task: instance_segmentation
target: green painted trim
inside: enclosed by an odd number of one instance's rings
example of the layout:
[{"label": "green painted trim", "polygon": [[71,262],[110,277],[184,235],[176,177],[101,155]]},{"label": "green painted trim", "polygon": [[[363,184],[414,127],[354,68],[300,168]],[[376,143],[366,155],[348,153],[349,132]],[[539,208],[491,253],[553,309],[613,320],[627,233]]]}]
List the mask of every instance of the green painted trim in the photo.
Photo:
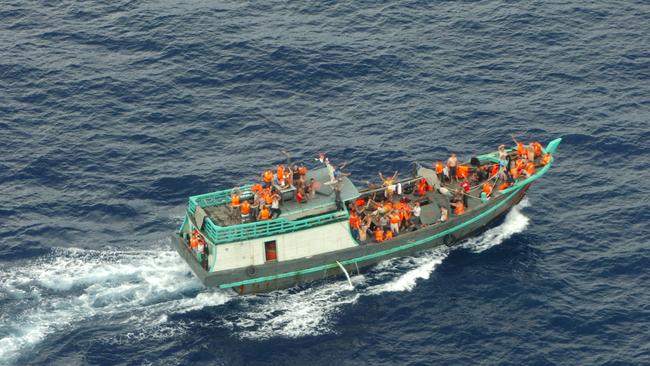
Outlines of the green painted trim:
[{"label": "green painted trim", "polygon": [[[517,188],[519,189],[510,192],[510,196],[499,203],[473,218],[463,222],[451,228],[438,233],[424,239],[382,251],[351,259],[340,262],[344,265],[360,262],[390,254],[421,245],[430,241],[454,232],[475,222],[490,214],[511,200],[522,186]],[[220,285],[219,288],[228,288],[256,283],[263,282],[310,273],[321,271],[338,267],[338,264],[334,263],[310,268],[302,270],[283,273],[271,276],[262,277],[258,278]]]}]

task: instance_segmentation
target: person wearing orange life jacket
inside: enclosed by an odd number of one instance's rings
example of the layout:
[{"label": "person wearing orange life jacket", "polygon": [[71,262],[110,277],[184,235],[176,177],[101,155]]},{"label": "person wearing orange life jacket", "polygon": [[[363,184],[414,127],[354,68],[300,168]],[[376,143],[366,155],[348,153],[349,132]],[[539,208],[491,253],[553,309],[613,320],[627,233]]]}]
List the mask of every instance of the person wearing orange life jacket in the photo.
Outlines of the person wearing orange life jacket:
[{"label": "person wearing orange life jacket", "polygon": [[491,183],[490,182],[486,182],[483,184],[482,191],[484,194],[485,192],[486,197],[490,197],[492,193],[493,189],[493,187]]},{"label": "person wearing orange life jacket", "polygon": [[258,220],[262,221],[263,220],[270,220],[271,218],[270,211],[267,207],[263,207],[260,211],[260,213],[258,219]]},{"label": "person wearing orange life jacket", "polygon": [[265,188],[271,187],[273,180],[273,173],[271,170],[267,170],[262,173],[262,187]]},{"label": "person wearing orange life jacket", "polygon": [[390,229],[394,234],[398,234],[399,232],[399,224],[401,220],[401,219],[398,212],[393,212],[390,216]]},{"label": "person wearing orange life jacket", "polygon": [[543,148],[540,142],[534,142],[530,144],[532,144],[532,147],[535,159],[536,158],[541,157],[543,153]]},{"label": "person wearing orange life jacket", "polygon": [[380,226],[377,226],[374,232],[375,236],[375,241],[378,243],[380,243],[384,241],[384,232]]},{"label": "person wearing orange life jacket", "polygon": [[232,189],[230,193],[231,197],[231,208],[238,208],[240,204],[241,198],[241,192],[238,187],[236,187]]},{"label": "person wearing orange life jacket", "polygon": [[525,172],[526,176],[530,177],[531,176],[535,174],[535,165],[532,161],[527,163],[523,172]]},{"label": "person wearing orange life jacket", "polygon": [[460,216],[464,214],[465,212],[465,207],[462,201],[456,201],[458,202],[453,202],[449,204],[455,208],[454,212],[456,216]]},{"label": "person wearing orange life jacket", "polygon": [[513,133],[512,138],[513,140],[516,145],[517,154],[521,157],[527,156],[527,150],[524,145],[524,144],[516,140],[515,136]]},{"label": "person wearing orange life jacket", "polygon": [[418,183],[417,185],[416,194],[421,197],[425,195],[427,190],[427,183],[425,179],[423,177]]},{"label": "person wearing orange life jacket", "polygon": [[355,240],[359,240],[359,234],[360,220],[356,213],[352,212],[350,215],[349,219],[349,223],[352,235]]},{"label": "person wearing orange life jacket", "polygon": [[192,250],[196,250],[197,247],[198,249],[198,237],[196,235],[192,235],[190,239],[190,247]]},{"label": "person wearing orange life jacket", "polygon": [[469,176],[469,166],[465,165],[461,165],[457,167],[457,178],[458,180],[468,178]]},{"label": "person wearing orange life jacket", "polygon": [[462,199],[465,206],[468,206],[468,195],[471,189],[470,184],[466,178],[461,182],[460,186],[462,189]]},{"label": "person wearing orange life jacket", "polygon": [[545,154],[542,159],[541,164],[544,166],[551,162],[551,155],[549,154]]},{"label": "person wearing orange life jacket", "polygon": [[300,176],[305,177],[308,171],[307,167],[301,164],[298,168],[298,172]]},{"label": "person wearing orange life jacket", "polygon": [[287,186],[287,182],[285,178],[285,169],[283,164],[279,164],[277,167],[276,175],[278,184],[281,188],[285,188]]},{"label": "person wearing orange life jacket", "polygon": [[444,166],[442,162],[443,161],[437,161],[434,166],[436,174],[440,183],[443,183],[444,171]]},{"label": "person wearing orange life jacket", "polygon": [[499,171],[499,164],[493,164],[491,168],[490,175],[490,177],[497,175]]},{"label": "person wearing orange life jacket", "polygon": [[250,211],[251,207],[249,201],[245,200],[244,200],[240,206],[240,208],[241,218],[243,222],[247,222],[250,218]]},{"label": "person wearing orange life jacket", "polygon": [[394,236],[393,232],[389,230],[390,231],[385,232],[385,236],[384,240],[391,240]]}]

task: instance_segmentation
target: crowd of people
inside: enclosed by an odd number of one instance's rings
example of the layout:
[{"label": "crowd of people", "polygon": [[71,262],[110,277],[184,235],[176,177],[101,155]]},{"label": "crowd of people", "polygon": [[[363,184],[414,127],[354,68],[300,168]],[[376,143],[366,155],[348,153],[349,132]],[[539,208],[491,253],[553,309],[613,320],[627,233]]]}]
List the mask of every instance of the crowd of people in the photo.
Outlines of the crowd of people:
[{"label": "crowd of people", "polygon": [[264,171],[261,175],[260,182],[251,186],[251,191],[254,196],[250,199],[243,199],[241,190],[237,187],[231,190],[231,207],[234,212],[238,211],[242,222],[250,222],[264,220],[271,220],[280,216],[282,212],[280,206],[284,192],[288,192],[293,195],[293,199],[298,203],[302,204],[307,202],[314,197],[317,189],[319,188],[320,184],[312,178],[307,181],[307,167],[302,164],[294,164],[291,168],[289,165],[279,164],[274,171],[270,169]]},{"label": "crowd of people", "polygon": [[[469,164],[460,164],[456,155],[452,153],[445,163],[437,161],[433,166],[438,179],[437,191],[449,199],[449,207],[456,216],[463,215],[468,207],[468,198],[473,196],[469,193],[478,187],[480,196],[474,197],[484,202],[490,199],[495,189],[502,190],[508,188],[520,177],[526,178],[534,174],[537,167],[548,164],[551,158],[549,154],[544,154],[540,143],[534,142],[526,146],[512,135],[516,148],[512,151],[508,152],[503,144],[498,147],[498,163],[485,165],[481,165],[477,158],[472,158]],[[349,223],[354,238],[365,243],[370,236],[376,243],[392,239],[403,231],[416,229],[422,225],[420,202],[426,194],[434,189],[424,178],[409,181],[411,195],[404,194],[405,187],[398,180],[399,172],[395,171],[392,175],[385,176],[382,172],[378,173],[382,186],[380,195],[375,194],[371,197],[359,198],[347,206],[350,213]],[[261,180],[251,188],[254,197],[243,200],[241,191],[237,188],[231,191],[231,207],[234,212],[239,214],[242,222],[275,219],[281,215],[281,201],[288,191],[297,203],[305,203],[314,197],[321,183],[312,178],[307,181],[307,168],[301,164],[278,164],[275,171],[268,169],[261,174]],[[350,175],[342,171],[346,163],[337,166],[331,164],[325,155],[321,154],[319,160],[327,166],[331,179],[332,188],[337,192],[337,184],[343,176]],[[447,207],[440,207],[440,216],[438,223],[447,221],[450,213]]]},{"label": "crowd of people", "polygon": [[[512,152],[507,152],[504,145],[498,146],[498,164],[481,165],[476,157],[468,164],[459,164],[456,154],[451,154],[444,165],[442,161],[437,161],[433,166],[439,182],[438,192],[449,199],[449,207],[457,217],[463,215],[468,207],[468,198],[473,197],[485,202],[491,198],[495,189],[502,190],[514,184],[517,179],[532,176],[535,172],[537,167],[547,165],[551,159],[550,154],[544,154],[541,143],[534,142],[526,146],[512,137],[516,147]],[[387,178],[379,171],[379,175],[384,187],[382,200],[368,199],[367,201],[361,198],[348,208],[350,212],[350,228],[355,239],[365,243],[370,235],[377,243],[392,239],[401,232],[415,229],[422,225],[420,218],[421,209],[419,201],[434,188],[423,178],[413,182],[413,195],[403,195],[401,183],[397,181],[398,171]],[[438,222],[446,222],[449,217],[449,210],[442,205]],[[478,187],[480,196],[472,196],[469,192]]]}]

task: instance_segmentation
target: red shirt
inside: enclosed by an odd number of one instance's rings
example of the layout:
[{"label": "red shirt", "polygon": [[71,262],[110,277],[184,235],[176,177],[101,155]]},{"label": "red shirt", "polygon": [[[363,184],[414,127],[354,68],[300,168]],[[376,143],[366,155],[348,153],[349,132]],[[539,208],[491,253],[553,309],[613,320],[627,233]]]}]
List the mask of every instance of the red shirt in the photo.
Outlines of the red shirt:
[{"label": "red shirt", "polygon": [[470,185],[467,181],[463,181],[461,184],[461,187],[464,189],[465,193],[469,193],[470,189]]}]

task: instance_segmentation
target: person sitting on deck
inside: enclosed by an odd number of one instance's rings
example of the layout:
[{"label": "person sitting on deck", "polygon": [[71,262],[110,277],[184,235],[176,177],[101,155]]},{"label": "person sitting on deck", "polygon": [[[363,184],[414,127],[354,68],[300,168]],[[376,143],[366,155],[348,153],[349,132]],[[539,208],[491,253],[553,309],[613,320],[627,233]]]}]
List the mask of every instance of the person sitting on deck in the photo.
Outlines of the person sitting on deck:
[{"label": "person sitting on deck", "polygon": [[262,180],[262,184],[263,188],[271,187],[273,180],[273,173],[271,170],[267,170],[263,172],[261,176]]},{"label": "person sitting on deck", "polygon": [[443,207],[441,207],[441,213],[440,218],[438,221],[442,223],[447,221],[448,219],[448,212],[447,208]]},{"label": "person sitting on deck", "polygon": [[281,211],[279,207],[281,198],[280,193],[274,190],[271,196],[271,201],[272,199],[271,205],[271,209],[270,213],[272,219],[275,218],[279,217],[281,215]]},{"label": "person sitting on deck", "polygon": [[300,204],[308,202],[307,201],[307,199],[305,195],[304,191],[302,187],[298,187],[298,188],[296,191],[295,198],[296,202]]},{"label": "person sitting on deck", "polygon": [[390,201],[391,200],[396,188],[395,185],[395,181],[396,181],[399,174],[400,173],[396,170],[393,175],[387,178],[384,177],[381,171],[378,172],[381,182],[382,180],[382,185],[386,188],[384,192],[386,199]]},{"label": "person sitting on deck", "polygon": [[464,214],[465,212],[465,206],[462,201],[455,201],[457,202],[452,202],[449,204],[455,208],[454,212],[456,216],[460,216]]},{"label": "person sitting on deck", "polygon": [[238,187],[234,187],[231,191],[230,193],[231,197],[231,208],[234,209],[238,208],[240,204],[241,200],[241,192],[239,188]]},{"label": "person sitting on deck", "polygon": [[258,219],[260,221],[267,220],[271,220],[271,216],[270,211],[265,205],[260,211]]},{"label": "person sitting on deck", "polygon": [[457,169],[458,161],[457,157],[455,153],[452,153],[450,157],[447,161],[447,165],[449,173],[450,181],[450,182],[454,179],[458,180],[457,175]]},{"label": "person sitting on deck", "polygon": [[283,164],[279,164],[277,167],[277,171],[276,175],[278,186],[280,186],[280,188],[284,188],[288,187],[287,182],[285,175],[285,169]]},{"label": "person sitting on deck", "polygon": [[386,230],[384,240],[391,240],[394,236],[393,231],[389,231],[391,230],[387,231]]}]

